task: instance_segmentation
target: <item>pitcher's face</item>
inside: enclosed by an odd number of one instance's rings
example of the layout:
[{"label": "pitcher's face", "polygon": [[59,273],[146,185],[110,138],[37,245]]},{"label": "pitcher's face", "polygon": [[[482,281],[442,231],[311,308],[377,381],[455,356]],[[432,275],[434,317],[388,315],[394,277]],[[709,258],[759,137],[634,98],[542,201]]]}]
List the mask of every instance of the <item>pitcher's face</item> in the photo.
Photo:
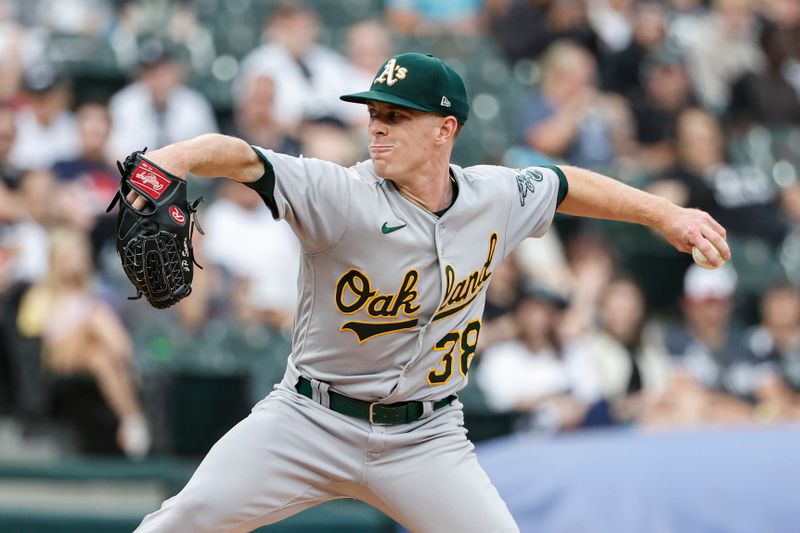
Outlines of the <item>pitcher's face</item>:
[{"label": "pitcher's face", "polygon": [[445,118],[434,113],[428,113],[382,102],[370,101],[368,107],[370,116],[369,129],[369,152],[376,174],[386,179],[402,182],[405,176],[412,175],[430,160],[434,146],[434,141],[439,133]]}]

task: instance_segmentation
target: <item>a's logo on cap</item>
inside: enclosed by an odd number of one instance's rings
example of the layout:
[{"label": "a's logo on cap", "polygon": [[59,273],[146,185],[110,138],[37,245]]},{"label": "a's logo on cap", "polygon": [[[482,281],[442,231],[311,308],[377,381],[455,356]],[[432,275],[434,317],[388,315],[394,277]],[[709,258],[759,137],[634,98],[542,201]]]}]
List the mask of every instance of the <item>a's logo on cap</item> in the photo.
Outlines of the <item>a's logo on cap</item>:
[{"label": "a's logo on cap", "polygon": [[373,83],[385,83],[389,86],[393,86],[399,80],[405,79],[409,69],[400,66],[396,64],[396,59],[392,58],[386,63],[380,76],[375,79]]},{"label": "a's logo on cap", "polygon": [[440,106],[451,108],[451,104],[450,102],[447,98],[446,96],[442,96],[441,103],[440,101]]}]

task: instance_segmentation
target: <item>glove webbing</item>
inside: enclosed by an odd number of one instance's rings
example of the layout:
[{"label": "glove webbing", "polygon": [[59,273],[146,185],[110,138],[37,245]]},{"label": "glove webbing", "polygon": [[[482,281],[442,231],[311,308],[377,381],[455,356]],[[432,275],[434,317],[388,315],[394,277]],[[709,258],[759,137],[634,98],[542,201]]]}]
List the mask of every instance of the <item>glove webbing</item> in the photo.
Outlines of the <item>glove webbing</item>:
[{"label": "glove webbing", "polygon": [[[147,294],[170,296],[168,289],[175,285],[175,281],[182,281],[180,260],[180,255],[175,238],[171,238],[172,234],[160,231],[156,234],[143,237],[135,243],[129,243],[125,250],[124,264],[138,264],[131,260],[142,256],[141,269],[134,273],[136,278],[135,288],[138,294],[127,298],[131,300],[138,300],[146,293],[141,290],[146,284],[146,280],[162,280],[156,287],[152,283],[147,286]],[[204,197],[200,197],[187,207],[191,222],[189,239],[188,244],[190,257],[194,265],[203,270],[203,266],[196,261],[193,251],[192,240],[195,227],[201,235],[205,234],[196,216],[198,205],[204,201]],[[166,249],[159,245],[163,242],[168,242]],[[161,261],[161,257],[167,257],[167,263]],[[190,286],[186,297],[192,292]],[[147,220],[139,223],[144,226]],[[158,235],[167,236],[166,240]],[[157,302],[150,302],[157,307]]]}]

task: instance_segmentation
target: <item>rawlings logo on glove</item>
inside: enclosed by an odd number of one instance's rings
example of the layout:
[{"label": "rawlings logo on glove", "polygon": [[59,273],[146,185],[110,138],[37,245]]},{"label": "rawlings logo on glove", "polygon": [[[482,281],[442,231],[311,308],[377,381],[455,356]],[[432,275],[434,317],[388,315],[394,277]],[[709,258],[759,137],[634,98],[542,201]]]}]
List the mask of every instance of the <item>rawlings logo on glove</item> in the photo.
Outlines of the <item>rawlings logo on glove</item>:
[{"label": "rawlings logo on glove", "polygon": [[[117,222],[117,250],[121,260],[123,269],[137,291],[136,300],[143,295],[154,308],[165,308],[171,306],[190,294],[194,265],[202,268],[194,259],[191,239],[194,226],[202,234],[202,229],[192,217],[203,198],[196,199],[191,205],[187,202],[186,181],[166,171],[144,157],[145,149],[131,153],[118,167],[121,174],[121,186],[106,211],[110,211],[119,200],[120,206]],[[127,198],[132,190],[146,200],[147,206],[138,210]]]}]

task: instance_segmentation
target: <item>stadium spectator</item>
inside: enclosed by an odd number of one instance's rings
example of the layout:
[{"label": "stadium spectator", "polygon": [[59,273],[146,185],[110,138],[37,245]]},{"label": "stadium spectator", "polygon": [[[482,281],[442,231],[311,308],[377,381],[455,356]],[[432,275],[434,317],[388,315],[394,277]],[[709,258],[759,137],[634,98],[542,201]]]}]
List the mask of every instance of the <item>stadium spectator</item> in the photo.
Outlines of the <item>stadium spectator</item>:
[{"label": "stadium spectator", "polygon": [[589,23],[599,38],[603,52],[615,52],[625,49],[630,43],[634,33],[635,4],[634,0],[600,0],[592,2],[587,2],[587,12]]},{"label": "stadium spectator", "polygon": [[766,62],[756,71],[746,73],[735,81],[732,88],[732,96],[727,112],[728,119],[736,129],[746,130],[755,125],[778,126],[791,125],[800,126],[800,85],[795,86],[789,78],[790,46],[783,31],[773,24],[767,24],[762,28],[759,43]]},{"label": "stadium spectator", "polygon": [[764,379],[759,383],[755,394],[760,403],[756,414],[768,420],[791,418],[800,418],[800,294],[796,288],[787,284],[777,284],[768,289],[761,298],[761,322],[749,333],[749,347],[764,363],[769,369]]},{"label": "stadium spectator", "polygon": [[90,102],[81,105],[76,112],[78,124],[80,150],[78,156],[72,159],[55,162],[53,172],[60,183],[60,194],[62,201],[60,212],[63,216],[90,232],[95,261],[104,246],[113,246],[116,233],[116,215],[106,213],[106,209],[119,185],[119,171],[109,163],[107,152],[111,129],[110,113],[104,104]]},{"label": "stadium spectator", "polygon": [[578,230],[566,239],[565,248],[570,274],[569,290],[571,303],[559,325],[559,334],[564,342],[581,338],[592,325],[595,320],[600,296],[604,288],[614,275],[615,267],[614,251],[609,242],[588,230]]},{"label": "stadium spectator", "polygon": [[778,27],[788,48],[793,64],[789,67],[796,72],[792,77],[794,81],[799,83],[797,71],[800,60],[800,4],[794,0],[763,0],[760,6],[762,16],[770,23]]},{"label": "stadium spectator", "polygon": [[275,147],[272,149],[288,154],[299,155],[299,146],[297,140],[288,134],[285,127],[277,119],[277,111],[275,103],[275,82],[270,75],[263,73],[251,73],[241,79],[236,96],[233,123],[229,133],[242,138],[254,145]]},{"label": "stadium spectator", "polygon": [[195,2],[137,2],[116,2],[118,19],[115,25],[110,31],[110,39],[119,64],[124,68],[135,67],[137,62],[137,37],[154,33],[181,48],[187,55],[187,64],[195,72],[208,72],[217,54],[211,29],[200,21]]},{"label": "stadium spectator", "polygon": [[486,301],[479,340],[479,353],[500,342],[508,341],[518,336],[517,322],[514,317],[514,311],[518,303],[519,288],[523,282],[524,277],[518,265],[516,253],[513,253],[495,268],[492,275],[492,283],[488,286],[486,294]]},{"label": "stadium spectator", "polygon": [[690,46],[696,41],[703,38],[703,33],[704,25],[709,13],[708,0],[669,0],[665,3],[667,7],[669,19],[668,36],[668,40],[676,42],[683,51]]},{"label": "stadium spectator", "polygon": [[554,43],[541,58],[541,78],[540,93],[526,101],[519,112],[523,137],[530,148],[554,159],[564,159],[576,164],[597,168],[602,168],[611,164],[615,154],[613,141],[611,109],[615,107],[607,96],[599,91],[596,85],[596,60],[586,49],[567,41]]},{"label": "stadium spectator", "polygon": [[77,134],[77,126],[74,115],[69,109],[71,98],[71,89],[64,76],[51,66],[41,64],[25,71],[23,85],[27,103],[16,112],[16,137],[11,150],[10,161],[16,167],[24,170],[50,168],[57,160],[72,158],[78,153]]},{"label": "stadium spectator", "polygon": [[[346,55],[351,67],[350,83],[354,92],[371,85],[375,75],[387,57],[392,56],[393,48],[391,40],[392,33],[385,25],[373,20],[366,20],[354,24],[348,28],[346,42]],[[359,134],[364,134],[370,115],[357,107],[349,117],[349,122],[354,125],[354,131]]]},{"label": "stadium spectator", "polygon": [[[20,331],[27,337],[41,337],[43,360],[47,371],[56,378],[84,374],[92,375],[102,396],[118,419],[117,442],[124,454],[134,457],[145,456],[150,446],[149,430],[136,394],[131,367],[132,345],[128,334],[113,309],[96,295],[93,288],[94,279],[88,238],[81,230],[65,227],[56,227],[49,236],[49,271],[42,280],[32,285],[24,295],[18,311],[17,322]],[[95,435],[81,435],[84,442],[90,441]]]},{"label": "stadium spectator", "polygon": [[16,250],[12,268],[12,276],[14,281],[29,283],[41,279],[47,272],[47,232],[54,222],[56,212],[51,208],[54,201],[53,192],[56,188],[54,176],[48,171],[32,170],[24,174],[17,190],[13,192],[6,190],[7,202],[10,202],[9,209],[5,210],[8,217],[5,221],[6,242]]},{"label": "stadium spectator", "polygon": [[588,21],[586,7],[582,0],[513,0],[492,10],[492,35],[511,62],[515,62],[521,59],[538,59],[540,55],[557,41],[564,40],[578,44],[591,51],[596,56],[598,52],[598,38]]},{"label": "stadium spectator", "polygon": [[445,2],[434,0],[386,0],[386,16],[388,24],[395,33],[402,35],[410,35],[421,36],[435,34],[477,34],[480,28],[480,20],[482,5],[481,0],[452,0]]},{"label": "stadium spectator", "polygon": [[730,86],[743,74],[757,70],[762,66],[763,58],[757,44],[757,30],[754,10],[755,6],[754,0],[714,0],[712,12],[703,22],[698,31],[702,38],[697,38],[687,46],[687,63],[695,91],[704,107],[717,114],[723,113],[730,101]]},{"label": "stadium spectator", "polygon": [[637,3],[633,8],[633,21],[632,36],[625,47],[607,51],[603,56],[602,85],[606,90],[616,92],[630,98],[636,89],[642,87],[642,74],[645,61],[648,55],[663,45],[666,39],[667,21],[665,9],[661,3],[650,1]]},{"label": "stadium spectator", "polygon": [[630,94],[632,111],[636,122],[636,135],[639,146],[638,161],[643,171],[651,173],[664,171],[675,163],[676,156],[674,146],[677,119],[682,111],[696,104],[688,74],[679,51],[667,46],[662,46],[648,55],[642,66],[641,77],[643,83]]},{"label": "stadium spectator", "polygon": [[366,20],[354,24],[348,28],[346,46],[347,59],[359,74],[361,78],[357,83],[361,87],[371,85],[372,79],[387,57],[392,54],[391,32],[386,26],[374,20]]},{"label": "stadium spectator", "polygon": [[268,38],[267,42],[249,53],[242,61],[242,77],[257,73],[270,75],[276,85],[275,107],[279,121],[291,134],[303,119],[334,118],[348,124],[352,117],[352,111],[338,97],[349,89],[351,66],[341,54],[318,43],[319,21],[316,13],[306,6],[294,3],[282,3],[265,22],[265,34]]},{"label": "stadium spectator", "polygon": [[682,309],[686,321],[680,326],[667,329],[664,334],[664,346],[671,359],[671,378],[657,404],[651,407],[642,419],[649,425],[691,425],[705,423],[738,423],[750,421],[753,415],[752,402],[759,380],[755,371],[759,361],[748,348],[745,331],[732,315],[737,274],[729,264],[715,270],[705,270],[693,264],[685,274]]},{"label": "stadium spectator", "polygon": [[239,288],[238,301],[242,320],[250,322],[264,323],[280,330],[291,325],[296,303],[296,282],[300,261],[300,246],[286,223],[275,221],[257,193],[234,182],[227,182],[222,185],[217,198],[207,210],[204,216],[206,231],[204,247],[207,259],[219,267],[223,276],[229,276]]},{"label": "stadium spectator", "polygon": [[652,399],[664,391],[669,375],[669,364],[665,354],[652,339],[652,332],[648,328],[645,300],[640,287],[632,278],[617,276],[603,288],[599,300],[596,326],[589,331],[583,341],[592,358],[592,364],[605,397],[612,411],[610,416],[619,421],[633,420],[639,417]]},{"label": "stadium spectator", "polygon": [[92,217],[105,215],[105,209],[119,186],[119,172],[109,162],[107,152],[108,142],[111,130],[111,121],[108,108],[100,103],[85,103],[76,112],[79,137],[79,154],[73,159],[57,161],[52,168],[53,172],[61,183],[75,186],[80,191],[81,197],[80,206],[76,205],[73,207],[87,209]]},{"label": "stadium spectator", "polygon": [[142,39],[139,49],[139,67],[136,81],[116,93],[111,100],[109,107],[113,126],[109,143],[110,157],[123,160],[131,151],[147,147],[152,150],[173,142],[184,140],[205,133],[216,132],[218,128],[215,116],[208,100],[200,93],[184,85],[184,69],[167,42],[150,37]]},{"label": "stadium spectator", "polygon": [[662,174],[662,181],[671,181],[677,184],[677,196],[671,199],[682,205],[691,205],[707,211],[727,229],[729,234],[756,237],[773,247],[778,245],[786,234],[786,227],[779,215],[776,183],[760,169],[752,166],[738,166],[727,163],[725,155],[725,136],[719,122],[713,115],[699,108],[688,108],[678,116],[676,128],[677,165]]},{"label": "stadium spectator", "polygon": [[535,239],[526,239],[520,243],[514,253],[517,265],[525,279],[536,280],[547,286],[565,291],[569,289],[572,277],[559,234],[555,231],[548,231],[543,237]]},{"label": "stadium spectator", "polygon": [[601,391],[586,351],[573,343],[564,345],[558,335],[559,322],[569,302],[557,293],[542,286],[527,284],[521,288],[520,301],[514,313],[519,335],[512,340],[494,345],[483,353],[481,364],[476,370],[476,380],[491,408],[500,411],[516,411],[530,414],[529,424],[535,428],[553,431],[573,429],[582,425],[591,405],[600,398]]},{"label": "stadium spectator", "polygon": [[490,32],[493,39],[498,45],[511,64],[523,59],[535,59],[547,47],[542,32],[527,31],[530,27],[543,28],[546,18],[548,0],[514,0],[505,2],[490,2],[489,17]]}]

